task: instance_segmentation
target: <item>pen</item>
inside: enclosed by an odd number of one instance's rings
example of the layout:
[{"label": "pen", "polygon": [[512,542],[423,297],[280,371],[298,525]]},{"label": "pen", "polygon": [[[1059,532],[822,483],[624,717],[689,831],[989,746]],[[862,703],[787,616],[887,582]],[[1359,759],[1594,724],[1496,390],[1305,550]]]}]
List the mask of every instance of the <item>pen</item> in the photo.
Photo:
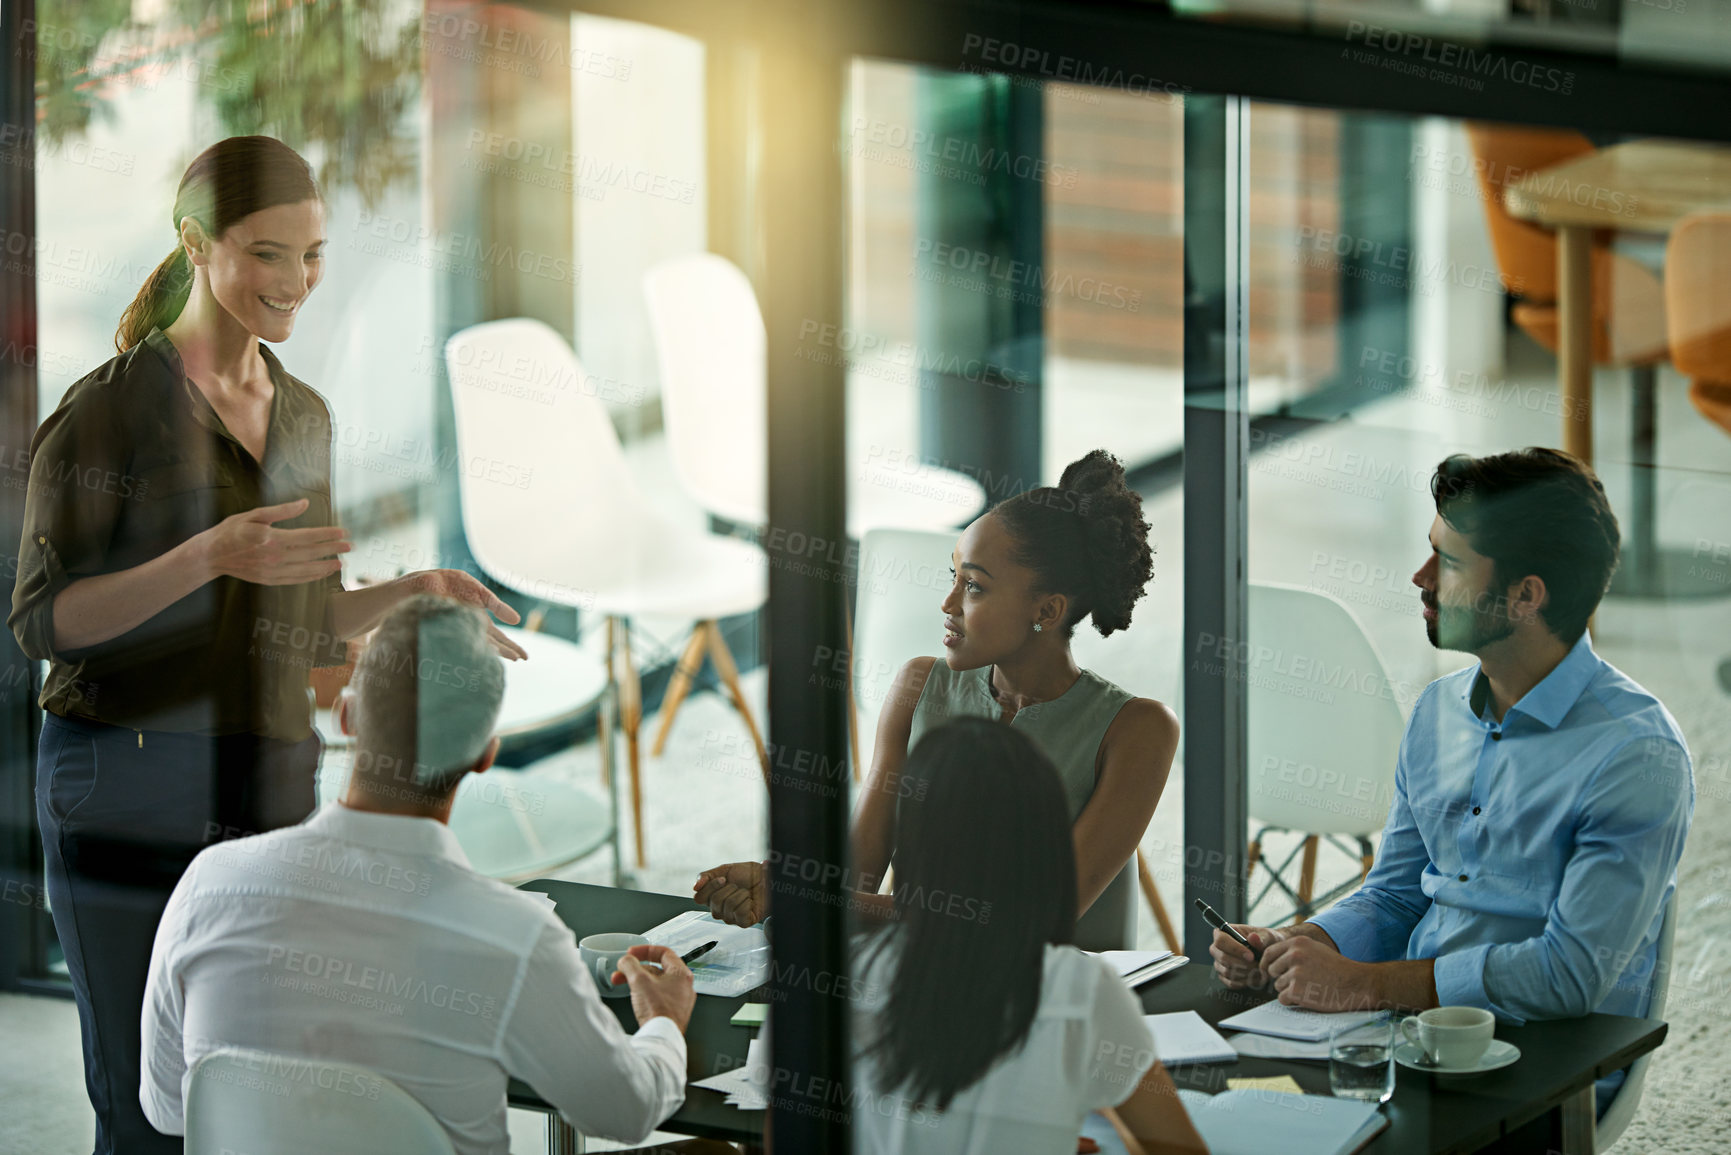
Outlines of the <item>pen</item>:
[{"label": "pen", "polygon": [[[687,952],[681,956],[681,962],[688,964],[708,953],[718,945],[718,940],[711,940]],[[646,969],[652,969],[658,973],[664,972],[664,968],[656,961],[646,960],[641,963]]]},{"label": "pen", "polygon": [[1251,943],[1216,911],[1203,900],[1199,898],[1194,901],[1195,906],[1210,926],[1225,933],[1251,951],[1257,964],[1261,962],[1262,951]]}]

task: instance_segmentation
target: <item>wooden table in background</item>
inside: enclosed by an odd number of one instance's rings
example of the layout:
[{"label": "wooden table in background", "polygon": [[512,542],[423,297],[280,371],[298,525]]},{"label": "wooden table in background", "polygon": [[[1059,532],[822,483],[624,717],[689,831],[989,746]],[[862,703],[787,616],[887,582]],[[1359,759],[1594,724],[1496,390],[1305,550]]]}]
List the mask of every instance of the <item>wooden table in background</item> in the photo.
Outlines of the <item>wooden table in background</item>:
[{"label": "wooden table in background", "polygon": [[[1591,327],[1593,315],[1592,242],[1597,229],[1668,236],[1683,219],[1700,211],[1731,210],[1731,148],[1653,139],[1618,144],[1542,170],[1506,187],[1503,200],[1511,216],[1556,230],[1558,241],[1558,366],[1563,415],[1563,449],[1589,463],[1593,460]],[[1654,398],[1650,390],[1635,398],[1631,459],[1631,496],[1623,559],[1609,593],[1640,598],[1724,596],[1723,586],[1690,578],[1689,556],[1657,544]]]},{"label": "wooden table in background", "polygon": [[1566,414],[1579,414],[1581,419],[1564,421],[1564,449],[1586,461],[1592,461],[1591,384],[1592,379],[1591,332],[1592,306],[1591,249],[1595,229],[1666,235],[1686,216],[1703,210],[1731,209],[1731,148],[1658,140],[1642,140],[1615,145],[1541,171],[1507,186],[1503,199],[1511,216],[1556,230],[1558,237],[1559,376]]}]

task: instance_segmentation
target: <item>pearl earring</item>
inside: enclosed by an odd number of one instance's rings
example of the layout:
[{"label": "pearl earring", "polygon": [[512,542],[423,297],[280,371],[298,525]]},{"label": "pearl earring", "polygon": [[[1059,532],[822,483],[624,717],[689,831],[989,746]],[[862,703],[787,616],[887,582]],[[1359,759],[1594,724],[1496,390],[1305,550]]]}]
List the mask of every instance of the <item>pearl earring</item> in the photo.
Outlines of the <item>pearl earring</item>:
[{"label": "pearl earring", "polygon": [[1040,623],[1035,623],[1033,626],[1033,630],[1036,632],[1041,632],[1043,628]]}]

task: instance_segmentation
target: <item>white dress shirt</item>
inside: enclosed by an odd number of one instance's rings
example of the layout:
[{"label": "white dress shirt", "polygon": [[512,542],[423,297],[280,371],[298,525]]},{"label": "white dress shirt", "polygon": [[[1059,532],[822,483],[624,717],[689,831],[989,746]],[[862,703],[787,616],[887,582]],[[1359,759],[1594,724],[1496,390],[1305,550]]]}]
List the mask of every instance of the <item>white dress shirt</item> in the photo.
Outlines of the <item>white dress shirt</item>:
[{"label": "white dress shirt", "polygon": [[[1073,946],[1046,945],[1040,1003],[1022,1048],[998,1061],[984,1076],[958,1093],[943,1113],[914,1101],[904,1089],[881,1090],[879,1060],[869,1053],[856,1056],[851,1097],[856,1150],[874,1155],[1073,1155],[1084,1119],[1090,1112],[1126,1102],[1155,1060],[1152,1036],[1137,998],[1110,967]],[[869,1041],[887,997],[896,962],[894,945],[872,953],[861,977],[863,994],[856,1002],[856,1048]]]},{"label": "white dress shirt", "polygon": [[447,826],[431,819],[361,812],[332,802],[299,826],[218,844],[197,855],[168,902],[155,940],[144,1004],[140,1101],[149,1120],[163,1133],[184,1134],[183,1100],[191,1066],[213,1048],[236,1046],[362,1065],[400,1085],[440,1120],[461,1155],[504,1155],[509,1151],[505,1099],[508,1075],[528,1082],[582,1132],[638,1143],[683,1103],[687,1058],[684,1037],[670,1018],[657,1017],[629,1036],[602,1001],[580,960],[573,933],[557,916],[550,900],[475,874]]}]

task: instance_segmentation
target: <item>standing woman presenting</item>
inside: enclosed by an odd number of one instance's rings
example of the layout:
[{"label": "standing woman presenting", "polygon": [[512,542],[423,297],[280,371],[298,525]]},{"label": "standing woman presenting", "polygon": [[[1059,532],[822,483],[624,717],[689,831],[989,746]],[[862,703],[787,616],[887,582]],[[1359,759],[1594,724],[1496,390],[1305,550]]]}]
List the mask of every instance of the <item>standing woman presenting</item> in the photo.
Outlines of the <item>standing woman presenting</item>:
[{"label": "standing woman presenting", "polygon": [[[295,824],[311,813],[321,743],[311,728],[309,669],[346,661],[344,640],[369,628],[412,592],[442,593],[516,621],[517,615],[461,570],[426,571],[363,590],[342,589],[339,556],[350,548],[345,531],[332,524],[330,409],[259,342],[283,342],[323,271],[325,205],[305,160],[275,139],[253,135],[222,140],[194,160],[180,182],[172,216],[180,244],[150,277],[119,323],[116,357],[75,383],[35,434],[21,550],[9,624],[29,658],[49,661],[35,791],[53,916],[77,1000],[98,1155],[182,1150],[182,1139],[157,1134],[139,1108],[140,1017],[147,966],[161,911],[186,865],[201,847],[223,838]],[[523,654],[494,627],[495,644],[510,658]]]}]

